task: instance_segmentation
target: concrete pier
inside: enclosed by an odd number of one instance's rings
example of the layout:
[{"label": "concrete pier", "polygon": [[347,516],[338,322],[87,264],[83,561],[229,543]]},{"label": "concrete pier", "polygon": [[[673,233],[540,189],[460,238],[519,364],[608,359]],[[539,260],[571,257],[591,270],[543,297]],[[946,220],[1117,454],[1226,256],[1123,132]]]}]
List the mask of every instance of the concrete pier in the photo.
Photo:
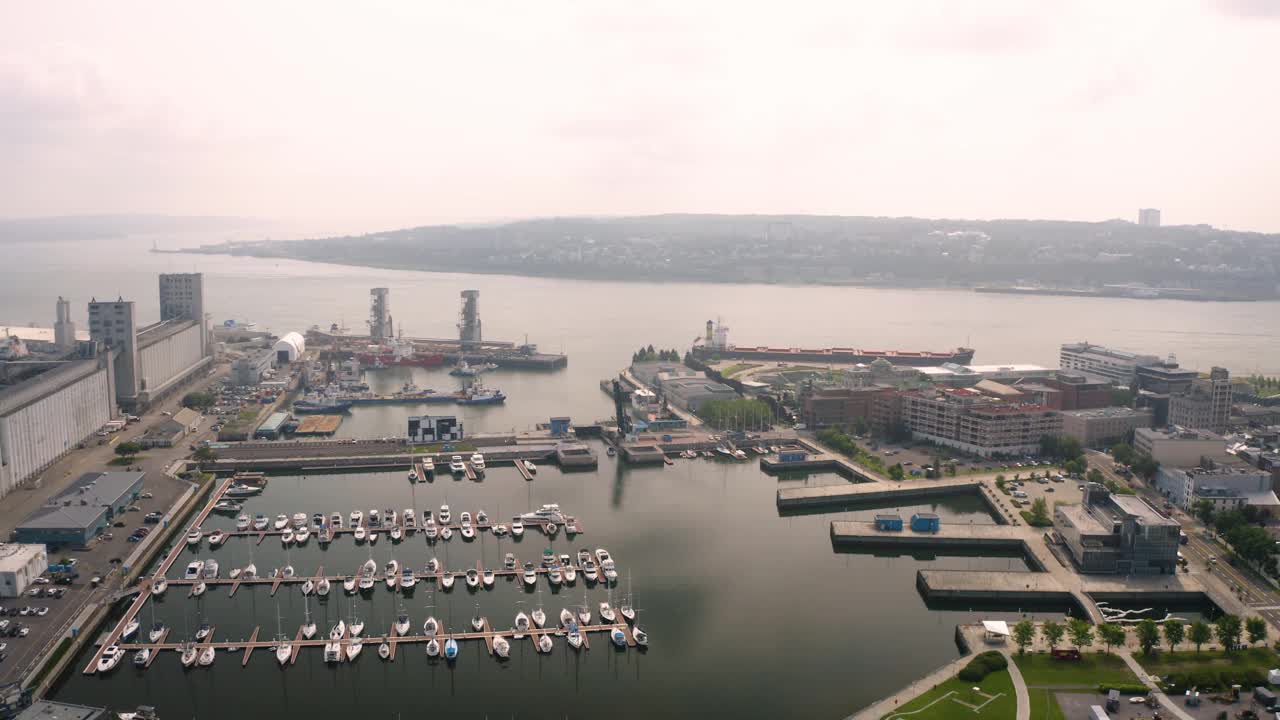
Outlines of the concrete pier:
[{"label": "concrete pier", "polygon": [[1009,602],[1034,601],[1074,603],[1074,597],[1052,574],[1035,572],[947,570],[919,570],[917,574],[917,588],[926,599],[955,600],[975,600]]},{"label": "concrete pier", "polygon": [[830,534],[834,545],[878,547],[971,549],[975,550],[994,549],[1014,550],[1022,553],[1028,564],[1036,571],[1043,572],[1047,569],[1046,561],[1051,557],[1046,547],[1042,556],[1031,541],[1036,537],[1025,528],[1006,525],[944,524],[939,531],[930,533],[916,532],[909,530],[894,532],[876,530],[874,523],[849,521],[836,521],[831,523]]},{"label": "concrete pier", "polygon": [[777,491],[777,507],[781,510],[877,502],[888,500],[906,500],[936,497],[955,494],[980,493],[981,483],[975,480],[951,478],[947,479],[904,481],[892,483],[871,482],[824,486],[782,488]]}]

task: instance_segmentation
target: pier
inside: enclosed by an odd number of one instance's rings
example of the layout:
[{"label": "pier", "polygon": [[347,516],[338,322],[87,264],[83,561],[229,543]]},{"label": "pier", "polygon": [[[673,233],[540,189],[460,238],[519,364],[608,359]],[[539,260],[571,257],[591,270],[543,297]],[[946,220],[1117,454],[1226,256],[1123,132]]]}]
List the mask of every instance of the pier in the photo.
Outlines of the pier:
[{"label": "pier", "polygon": [[1047,547],[1038,548],[1032,541],[1036,536],[1034,530],[1006,525],[984,524],[946,524],[937,532],[891,531],[879,531],[873,523],[854,521],[833,521],[830,528],[830,534],[833,545],[876,547],[921,548],[945,548],[979,550],[990,549],[1014,550],[1022,554],[1030,567],[1039,572],[1045,572],[1050,564],[1059,565]]},{"label": "pier", "polygon": [[528,481],[532,481],[534,477],[530,470],[525,466],[524,461],[520,459],[514,460],[514,464],[524,480]]},{"label": "pier", "polygon": [[896,482],[870,482],[823,486],[782,488],[777,491],[776,502],[779,510],[878,502],[923,499],[955,494],[981,494],[982,482],[969,479],[949,478],[932,480],[907,480]]}]

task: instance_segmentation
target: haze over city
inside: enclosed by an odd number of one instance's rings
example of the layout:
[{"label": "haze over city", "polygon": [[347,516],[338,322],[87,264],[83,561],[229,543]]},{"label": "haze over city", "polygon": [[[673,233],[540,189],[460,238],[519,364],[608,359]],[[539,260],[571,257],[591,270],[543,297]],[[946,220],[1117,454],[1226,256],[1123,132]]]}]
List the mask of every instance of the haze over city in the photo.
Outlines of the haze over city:
[{"label": "haze over city", "polygon": [[374,230],[426,223],[568,215],[613,215],[669,212],[802,213],[973,218],[1132,219],[1138,207],[1162,207],[1165,224],[1205,224],[1242,230],[1280,231],[1280,210],[1263,189],[1278,186],[1280,163],[1272,126],[1280,108],[1280,87],[1263,77],[1276,63],[1280,6],[1264,0],[1198,2],[963,3],[635,4],[225,4],[195,8],[155,2],[68,5],[9,3],[0,33],[0,217],[22,217],[109,212],[220,215],[329,221],[344,230]]}]

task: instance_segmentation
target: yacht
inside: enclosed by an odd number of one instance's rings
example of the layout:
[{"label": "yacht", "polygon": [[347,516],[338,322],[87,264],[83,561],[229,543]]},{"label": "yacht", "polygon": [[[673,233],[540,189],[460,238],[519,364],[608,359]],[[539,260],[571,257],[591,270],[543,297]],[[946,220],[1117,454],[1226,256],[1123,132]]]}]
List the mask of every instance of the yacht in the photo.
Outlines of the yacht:
[{"label": "yacht", "polygon": [[402,636],[408,634],[410,627],[410,622],[409,617],[406,613],[402,612],[398,615],[394,628],[397,635]]},{"label": "yacht", "polygon": [[451,662],[456,660],[459,652],[459,647],[457,641],[451,637],[446,640],[444,647],[444,653],[446,660]]},{"label": "yacht", "polygon": [[135,618],[126,624],[119,637],[119,640],[123,641],[127,641],[133,634],[137,632],[140,627],[139,621]]},{"label": "yacht", "polygon": [[148,636],[151,643],[158,643],[165,633],[166,627],[162,622],[154,622]]},{"label": "yacht", "polygon": [[357,658],[361,651],[363,642],[361,638],[357,637],[353,637],[348,643],[346,649],[346,657],[348,662],[354,661]]},{"label": "yacht", "polygon": [[627,642],[627,635],[625,631],[620,628],[614,627],[610,633],[610,637],[614,644],[619,647],[625,647]]},{"label": "yacht", "polygon": [[564,628],[568,628],[575,623],[575,617],[572,611],[571,611],[566,608],[562,608],[559,618],[560,625]]},{"label": "yacht", "polygon": [[289,525],[289,519],[287,515],[283,514],[278,514],[273,523],[273,528],[276,530],[282,530]]},{"label": "yacht", "polygon": [[429,517],[428,521],[425,525],[425,532],[428,540],[433,541],[439,536],[439,530],[433,519]]},{"label": "yacht", "polygon": [[184,578],[190,580],[194,580],[199,579],[204,567],[204,561],[196,560],[188,564]]},{"label": "yacht", "polygon": [[163,594],[167,589],[167,578],[161,576],[154,580],[150,591],[153,596],[158,596]]},{"label": "yacht", "polygon": [[354,538],[357,543],[361,543],[365,541],[367,537],[367,532],[363,526],[357,526],[354,532]]},{"label": "yacht", "polygon": [[323,597],[327,596],[331,589],[331,583],[329,579],[322,577],[316,584],[316,592],[318,596]]},{"label": "yacht", "polygon": [[583,637],[581,632],[576,623],[569,625],[566,637],[568,644],[576,650],[580,649],[583,645]]},{"label": "yacht", "polygon": [[552,586],[559,586],[563,578],[561,570],[558,565],[554,565],[548,570],[547,575],[549,582]]},{"label": "yacht", "polygon": [[324,649],[324,662],[329,663],[337,663],[342,661],[342,651],[340,643],[336,642],[330,642],[325,644]]},{"label": "yacht", "polygon": [[471,456],[470,461],[474,470],[478,472],[483,472],[485,469],[485,460],[483,454],[476,452]]},{"label": "yacht", "polygon": [[257,571],[256,564],[251,562],[243,568],[241,572],[240,579],[245,580],[252,580],[257,578]]},{"label": "yacht", "polygon": [[494,586],[496,578],[494,571],[489,569],[485,569],[482,574],[482,583],[486,589],[490,589]]},{"label": "yacht", "polygon": [[390,538],[393,542],[400,542],[403,538],[403,532],[402,528],[398,525],[392,527],[389,534]]},{"label": "yacht", "polygon": [[262,531],[267,529],[270,522],[268,517],[264,514],[259,513],[255,515],[253,522],[253,530]]},{"label": "yacht", "polygon": [[292,654],[292,649],[290,643],[286,641],[282,637],[275,648],[275,654],[279,664],[283,666],[287,664]]},{"label": "yacht", "polygon": [[361,635],[365,625],[363,621],[357,618],[354,618],[348,626],[349,632],[352,637]]},{"label": "yacht", "polygon": [[531,474],[537,474],[537,466],[530,460],[522,460],[523,464],[527,471]]},{"label": "yacht", "polygon": [[460,533],[464,539],[470,540],[475,538],[475,528],[469,524],[463,524],[460,529]]},{"label": "yacht", "polygon": [[525,633],[529,631],[531,624],[529,617],[522,611],[515,616],[514,627],[516,640],[517,639],[523,638]]},{"label": "yacht", "polygon": [[287,545],[291,544],[294,540],[294,533],[292,528],[285,528],[281,535],[281,539],[282,545]]},{"label": "yacht", "polygon": [[198,527],[190,531],[187,536],[187,544],[194,546],[199,544],[203,536],[202,532]]},{"label": "yacht", "polygon": [[144,668],[149,660],[152,652],[150,648],[143,648],[136,651],[133,658],[134,666],[140,668]]},{"label": "yacht", "polygon": [[402,571],[400,581],[400,586],[402,590],[408,590],[414,587],[417,583],[417,579],[412,569],[406,566]]},{"label": "yacht", "polygon": [[447,525],[450,521],[451,516],[448,504],[442,504],[438,514],[439,522],[443,525]]},{"label": "yacht", "polygon": [[333,512],[330,517],[330,527],[336,530],[343,528],[343,518],[342,514],[338,512]]},{"label": "yacht", "polygon": [[417,513],[411,508],[405,508],[405,509],[402,515],[404,527],[409,530],[416,527],[417,523]]},{"label": "yacht", "polygon": [[[422,466],[424,471],[424,475],[429,476],[434,474],[435,466],[434,460],[430,457],[425,457],[422,462]],[[423,480],[426,480],[425,476]]]},{"label": "yacht", "polygon": [[546,617],[545,612],[540,605],[529,614],[534,624],[539,628],[545,627],[546,623]]},{"label": "yacht", "polygon": [[435,523],[434,517],[432,512],[429,508],[422,511],[422,524],[424,527],[431,524]]},{"label": "yacht", "polygon": [[440,643],[435,637],[431,637],[426,644],[426,653],[428,657],[437,657],[440,653]]},{"label": "yacht", "polygon": [[390,655],[390,646],[388,642],[384,641],[379,644],[378,653],[379,657],[384,661],[389,659]]},{"label": "yacht", "polygon": [[604,622],[612,623],[616,621],[616,615],[614,610],[611,606],[609,602],[605,601],[599,604],[599,615]]},{"label": "yacht", "polygon": [[454,586],[456,578],[452,572],[445,572],[440,577],[441,587],[445,590],[450,590]]},{"label": "yacht", "polygon": [[504,524],[497,524],[492,527],[492,532],[495,537],[505,537],[509,532],[509,528]]},{"label": "yacht", "polygon": [[215,559],[211,558],[205,561],[201,576],[204,579],[217,579],[219,575],[219,564]]},{"label": "yacht", "polygon": [[607,560],[606,562],[601,564],[601,568],[606,581],[616,583],[618,576],[614,562],[611,560]]},{"label": "yacht", "polygon": [[364,518],[364,515],[362,511],[357,510],[352,512],[351,511],[349,518],[351,527],[354,528],[360,527]]},{"label": "yacht", "polygon": [[477,608],[477,612],[471,620],[471,626],[475,632],[481,632],[484,628],[486,621],[484,617],[480,616]]},{"label": "yacht", "polygon": [[375,508],[370,510],[368,514],[368,526],[371,528],[381,527],[382,523],[381,514],[379,510]]},{"label": "yacht", "polygon": [[493,642],[494,653],[501,659],[506,659],[509,657],[510,647],[509,641],[504,637],[500,635],[494,635]]},{"label": "yacht", "polygon": [[301,587],[301,591],[304,596],[310,595],[315,589],[315,584],[313,579],[309,578],[305,580]]},{"label": "yacht", "polygon": [[465,574],[466,583],[469,588],[474,589],[478,587],[480,580],[478,571],[474,568],[469,568]]},{"label": "yacht", "polygon": [[196,647],[193,643],[188,642],[183,647],[181,651],[181,662],[184,667],[190,667],[194,665],[198,658],[198,651]]},{"label": "yacht", "polygon": [[439,626],[438,622],[433,616],[429,616],[424,622],[423,630],[423,634],[428,637],[433,637],[439,632]]},{"label": "yacht", "polygon": [[332,626],[329,636],[331,640],[340,640],[345,638],[347,628],[344,620],[339,619],[336,625]]},{"label": "yacht", "polygon": [[306,608],[306,614],[304,624],[302,627],[302,634],[303,638],[309,640],[313,638],[317,631],[317,625],[311,618],[309,612],[309,604]]},{"label": "yacht", "polygon": [[247,514],[242,514],[237,517],[236,525],[237,531],[246,531],[251,527],[252,520]]},{"label": "yacht", "polygon": [[300,545],[306,543],[310,536],[310,530],[304,526],[296,531],[294,535],[294,541]]},{"label": "yacht", "polygon": [[553,642],[551,638],[548,634],[544,633],[539,638],[537,642],[537,649],[544,654],[549,654],[552,650],[553,646]]},{"label": "yacht", "polygon": [[398,561],[392,558],[385,566],[384,580],[388,588],[394,590],[399,580],[400,568]]},{"label": "yacht", "polygon": [[518,518],[511,523],[510,529],[512,536],[517,538],[522,537],[524,530],[524,523]]},{"label": "yacht", "polygon": [[586,580],[593,583],[598,580],[598,571],[594,560],[588,559],[583,566],[583,573]]},{"label": "yacht", "polygon": [[292,525],[296,528],[302,528],[306,526],[307,522],[307,514],[299,512],[292,515]]},{"label": "yacht", "polygon": [[525,563],[523,573],[523,577],[525,584],[531,586],[536,585],[537,581],[537,576],[532,563]]},{"label": "yacht", "polygon": [[383,515],[385,525],[393,527],[399,525],[399,513],[393,509],[386,509]]},{"label": "yacht", "polygon": [[584,604],[578,608],[577,613],[579,624],[583,626],[589,625],[591,620],[591,616],[585,592],[584,593]]},{"label": "yacht", "polygon": [[592,556],[589,550],[584,547],[577,552],[577,558],[579,566],[584,566],[590,560]]},{"label": "yacht", "polygon": [[455,474],[465,474],[465,465],[461,455],[455,455],[451,457],[450,464],[450,471]]},{"label": "yacht", "polygon": [[462,526],[470,526],[472,523],[472,514],[468,511],[462,511],[459,516],[459,524]]},{"label": "yacht", "polygon": [[440,537],[446,541],[451,539],[453,535],[453,531],[450,526],[442,526],[440,533]]},{"label": "yacht", "polygon": [[198,642],[206,639],[211,631],[211,626],[207,623],[201,623],[196,633],[195,637]]},{"label": "yacht", "polygon": [[98,661],[97,672],[108,672],[114,669],[118,664],[126,652],[117,645],[114,644],[107,647],[102,653]]}]

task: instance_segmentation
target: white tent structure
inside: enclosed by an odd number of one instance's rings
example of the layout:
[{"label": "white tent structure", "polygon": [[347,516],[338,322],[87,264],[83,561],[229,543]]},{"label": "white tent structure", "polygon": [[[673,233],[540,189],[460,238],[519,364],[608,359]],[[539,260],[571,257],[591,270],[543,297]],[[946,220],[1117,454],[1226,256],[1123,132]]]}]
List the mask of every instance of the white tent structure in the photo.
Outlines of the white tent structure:
[{"label": "white tent structure", "polygon": [[278,365],[294,362],[301,358],[305,350],[305,339],[298,332],[289,332],[278,340],[273,347]]},{"label": "white tent structure", "polygon": [[989,642],[1002,642],[1012,635],[1008,625],[1006,621],[998,621],[984,620],[983,625],[985,633],[985,640]]}]

